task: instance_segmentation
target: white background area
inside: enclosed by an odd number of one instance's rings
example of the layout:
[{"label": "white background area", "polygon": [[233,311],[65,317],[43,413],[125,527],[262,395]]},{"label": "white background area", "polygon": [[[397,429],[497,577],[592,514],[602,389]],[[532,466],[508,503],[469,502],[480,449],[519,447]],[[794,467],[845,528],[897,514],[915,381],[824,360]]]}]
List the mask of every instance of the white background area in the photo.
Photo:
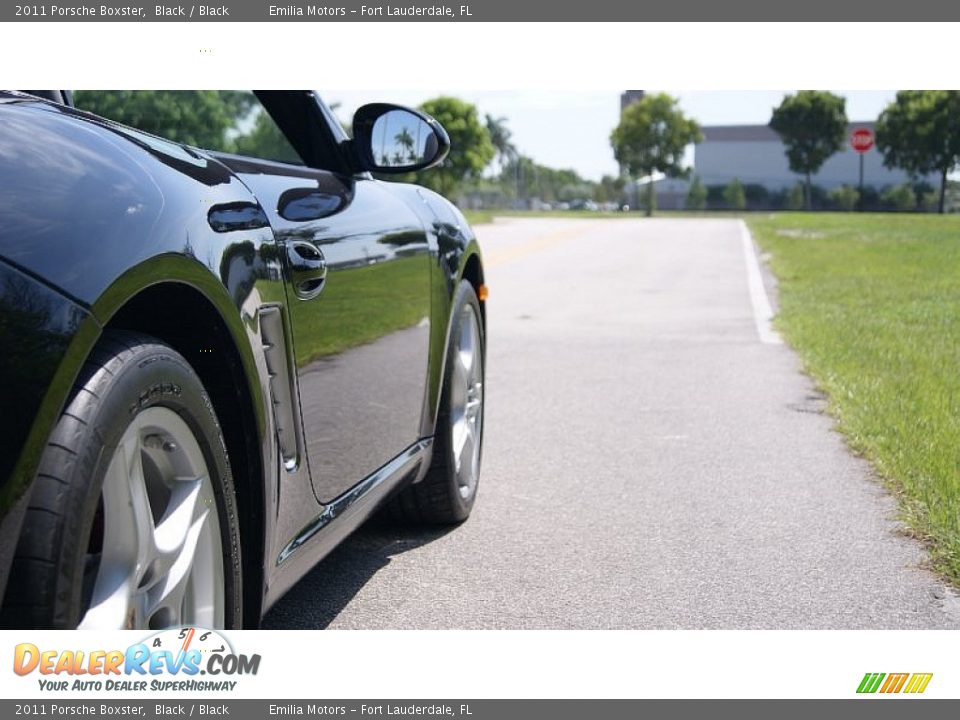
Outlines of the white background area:
[{"label": "white background area", "polygon": [[[685,23],[681,24],[297,23],[75,23],[8,24],[0,48],[0,71],[6,83],[18,87],[73,88],[323,88],[329,91],[387,88],[433,92],[523,90],[564,93],[609,91],[614,114],[619,91],[629,88],[658,88],[673,92],[793,88],[870,90],[954,88],[958,85],[956,24],[845,24]],[[238,652],[262,654],[261,674],[240,683],[235,697],[285,698],[388,697],[452,698],[473,697],[851,697],[865,672],[934,672],[925,697],[960,697],[956,634],[948,632],[613,631],[295,632],[229,633]],[[35,675],[18,679],[10,669],[15,644],[28,641],[52,649],[107,649],[131,644],[145,634],[0,632],[0,696],[40,697]]]}]

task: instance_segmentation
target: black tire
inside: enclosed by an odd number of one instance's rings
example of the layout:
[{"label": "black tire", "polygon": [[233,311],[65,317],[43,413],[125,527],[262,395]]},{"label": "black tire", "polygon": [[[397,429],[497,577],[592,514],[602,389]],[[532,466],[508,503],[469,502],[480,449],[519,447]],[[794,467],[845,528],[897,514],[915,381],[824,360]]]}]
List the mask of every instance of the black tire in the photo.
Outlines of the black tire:
[{"label": "black tire", "polygon": [[[457,289],[452,306],[450,338],[446,354],[445,372],[436,429],[431,467],[422,481],[404,488],[388,503],[387,512],[392,519],[408,523],[446,525],[460,523],[469,517],[476,499],[477,484],[469,495],[464,498],[459,486],[453,450],[453,427],[451,421],[452,384],[454,380],[454,358],[464,306],[471,306],[478,321],[480,349],[479,356],[481,382],[485,377],[485,335],[480,304],[473,286],[464,279]],[[480,407],[481,428],[478,451],[482,457],[482,429],[483,403]],[[478,476],[475,482],[479,483],[479,460],[478,456]]]},{"label": "black tire", "polygon": [[84,366],[43,453],[15,555],[2,613],[4,627],[69,629],[77,626],[84,616],[92,585],[90,568],[95,518],[102,512],[101,493],[108,464],[125,431],[139,414],[156,406],[173,411],[183,420],[203,453],[216,500],[223,557],[223,615],[226,628],[242,625],[241,548],[234,486],[224,441],[212,404],[199,379],[183,356],[153,337],[125,331],[107,331]]}]

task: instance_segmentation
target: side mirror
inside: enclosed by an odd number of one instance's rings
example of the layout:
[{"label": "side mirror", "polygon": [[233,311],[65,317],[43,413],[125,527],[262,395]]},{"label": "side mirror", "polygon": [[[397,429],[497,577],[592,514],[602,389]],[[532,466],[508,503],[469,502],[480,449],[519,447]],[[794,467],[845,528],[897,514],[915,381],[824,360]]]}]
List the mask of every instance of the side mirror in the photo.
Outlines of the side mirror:
[{"label": "side mirror", "polygon": [[395,105],[378,103],[365,105],[357,110],[353,119],[353,144],[362,170],[388,174],[399,174],[428,168],[440,163],[447,155],[450,145],[448,134],[437,121],[423,113]]}]

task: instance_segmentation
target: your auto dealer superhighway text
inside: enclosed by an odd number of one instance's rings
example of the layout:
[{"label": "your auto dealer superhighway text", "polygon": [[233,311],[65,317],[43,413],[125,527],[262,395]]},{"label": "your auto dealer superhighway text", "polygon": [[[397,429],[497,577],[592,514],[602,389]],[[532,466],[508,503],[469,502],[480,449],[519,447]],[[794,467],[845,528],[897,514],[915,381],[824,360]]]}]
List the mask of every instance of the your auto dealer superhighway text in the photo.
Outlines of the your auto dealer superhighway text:
[{"label": "your auto dealer superhighway text", "polygon": [[[47,16],[54,17],[103,17],[144,18],[148,17],[148,8],[131,6],[119,7],[100,5],[65,7],[57,5],[18,5],[17,15],[41,17]],[[212,6],[200,5],[178,6],[154,5],[153,17],[229,17],[229,10],[226,5]]]}]

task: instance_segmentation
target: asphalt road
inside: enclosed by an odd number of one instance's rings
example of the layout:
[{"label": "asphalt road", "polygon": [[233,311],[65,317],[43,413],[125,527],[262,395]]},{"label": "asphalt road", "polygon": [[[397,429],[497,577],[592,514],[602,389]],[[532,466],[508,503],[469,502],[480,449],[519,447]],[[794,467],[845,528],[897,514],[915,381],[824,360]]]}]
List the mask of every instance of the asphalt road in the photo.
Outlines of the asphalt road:
[{"label": "asphalt road", "polygon": [[271,628],[731,628],[960,628],[959,598],[925,568],[926,552],[896,524],[894,502],[872,477],[868,464],[851,456],[789,346],[761,341],[748,287],[747,259],[737,220],[521,220],[479,227],[490,287],[485,446],[480,494],[471,520],[452,530],[423,532],[376,523],[360,530],[291,591],[265,618]]}]

